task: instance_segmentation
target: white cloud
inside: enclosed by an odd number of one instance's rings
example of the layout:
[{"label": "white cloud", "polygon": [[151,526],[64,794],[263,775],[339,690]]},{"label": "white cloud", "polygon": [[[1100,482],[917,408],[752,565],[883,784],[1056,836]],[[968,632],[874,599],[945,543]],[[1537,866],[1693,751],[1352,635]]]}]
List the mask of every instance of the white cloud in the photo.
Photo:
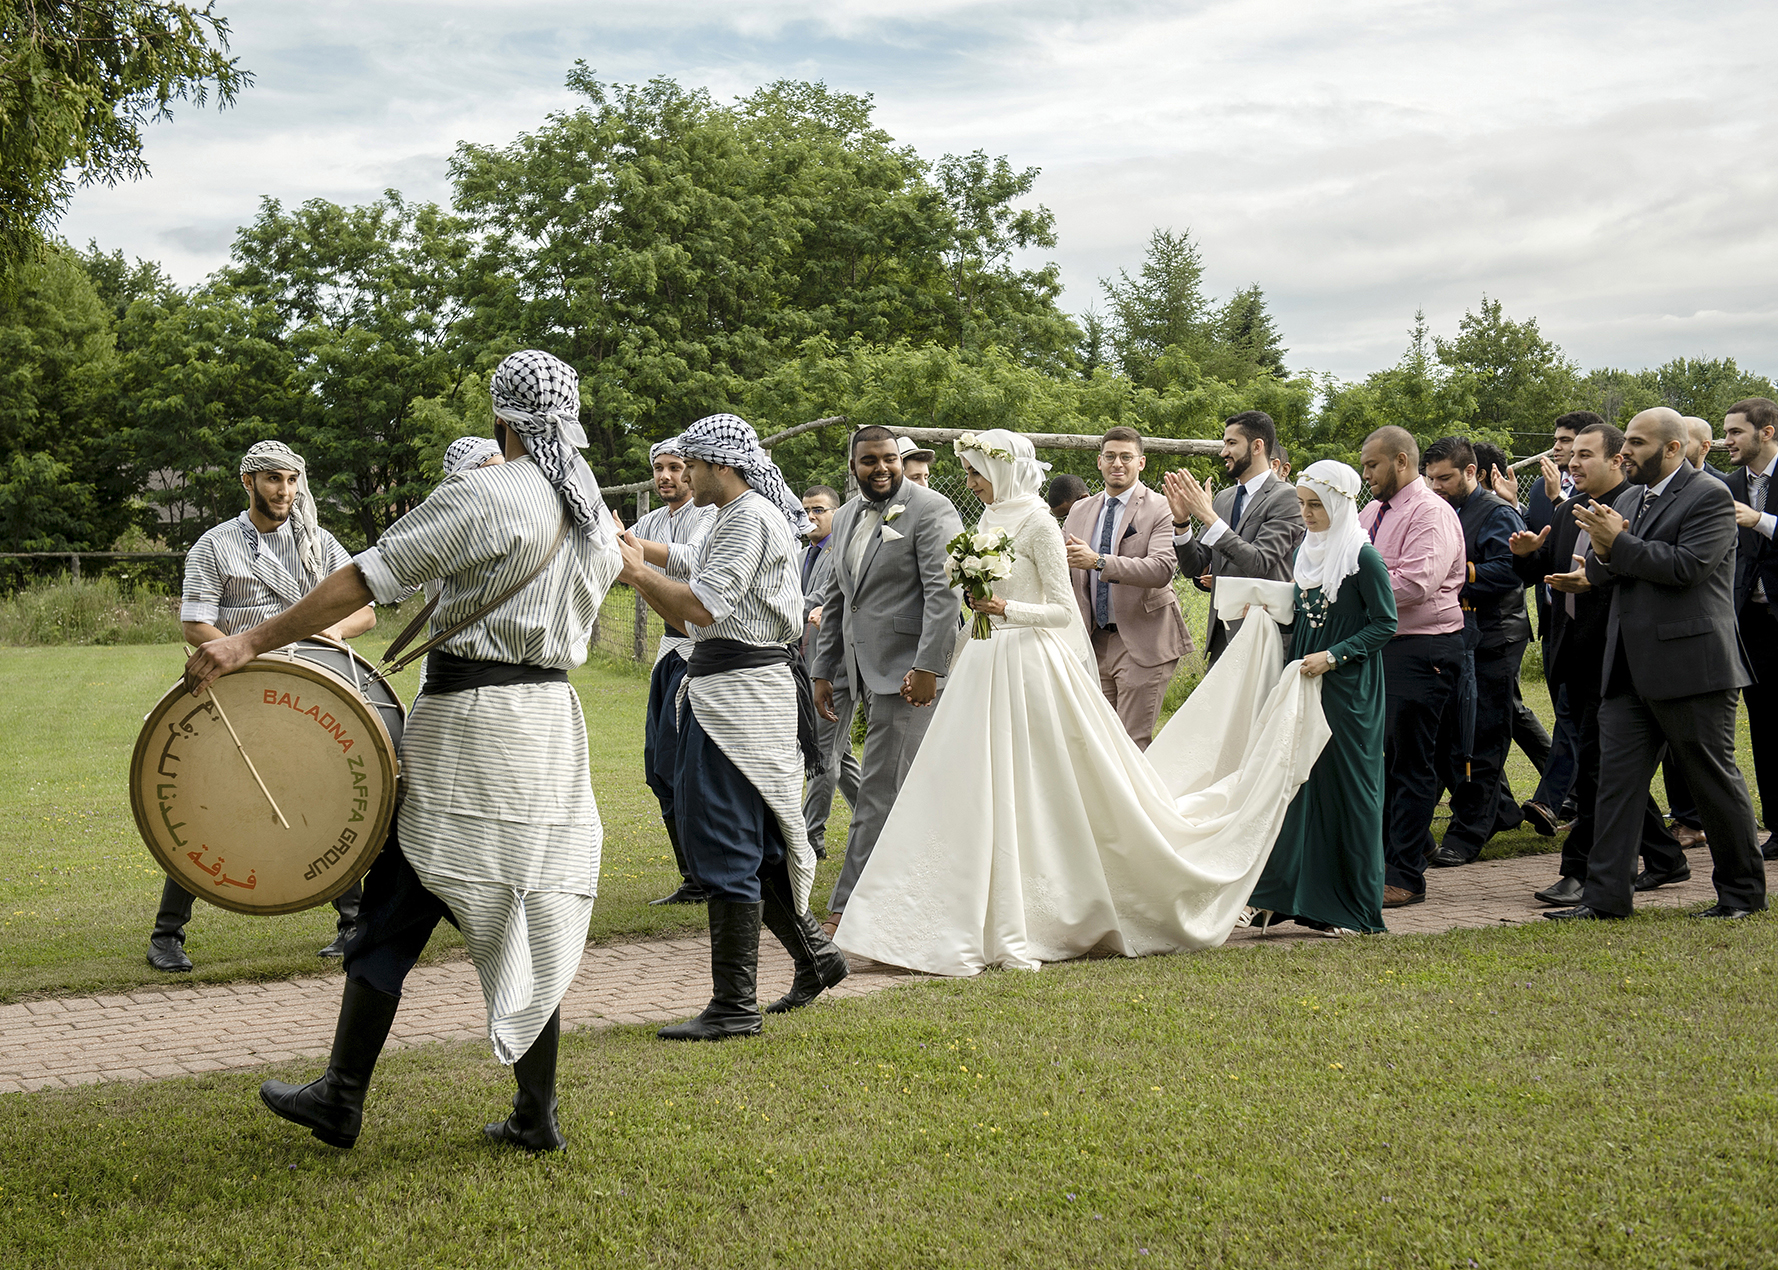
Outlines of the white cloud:
[{"label": "white cloud", "polygon": [[258,3],[230,4],[238,52],[259,81],[229,113],[187,111],[150,134],[151,181],[79,195],[64,228],[68,236],[160,260],[188,282],[224,261],[230,229],[251,219],[260,196],[367,201],[392,184],[414,198],[448,198],[446,159],[458,140],[499,143],[573,103],[561,80],[576,56],[619,82],[667,75],[730,98],[777,77],[823,78],[839,90],[874,93],[882,126],[928,156],[980,148],[1044,170],[1037,195],[1056,211],[1070,307],[1092,303],[1098,278],[1137,264],[1152,227],[1193,228],[1219,292],[1257,280],[1268,291],[1296,363],[1356,376],[1396,358],[1417,304],[1445,332],[1485,291],[1532,317],[1584,364],[1637,365],[1708,352],[1778,375],[1778,231],[1772,224],[1778,93],[1762,61],[1778,33],[1778,8],[1729,2],[1700,9],[1648,3],[1310,3],[1306,0],[1015,4],[869,0],[646,3]]}]

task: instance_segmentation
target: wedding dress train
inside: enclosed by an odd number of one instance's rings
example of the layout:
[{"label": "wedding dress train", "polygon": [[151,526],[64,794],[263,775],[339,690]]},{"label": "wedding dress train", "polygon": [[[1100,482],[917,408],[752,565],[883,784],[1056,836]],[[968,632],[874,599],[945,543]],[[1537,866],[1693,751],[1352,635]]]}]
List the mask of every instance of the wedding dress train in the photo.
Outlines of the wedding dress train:
[{"label": "wedding dress train", "polygon": [[1134,956],[1217,946],[1227,938],[1260,876],[1291,801],[1329,736],[1319,705],[1320,681],[1283,666],[1277,625],[1257,607],[1217,663],[1145,753],[1136,748],[1101,693],[1072,594],[1060,531],[1040,502],[1010,529],[1017,554],[1011,575],[995,591],[1009,603],[990,640],[963,639],[930,728],[847,908],[836,941],[847,953],[942,975],[968,976],[990,966],[1033,968],[1096,950]]}]

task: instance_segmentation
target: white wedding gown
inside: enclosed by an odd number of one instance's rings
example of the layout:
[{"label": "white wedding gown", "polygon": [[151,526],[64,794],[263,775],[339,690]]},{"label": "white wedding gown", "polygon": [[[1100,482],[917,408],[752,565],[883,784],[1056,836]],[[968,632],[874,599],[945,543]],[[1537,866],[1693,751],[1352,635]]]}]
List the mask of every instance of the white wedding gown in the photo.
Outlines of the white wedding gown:
[{"label": "white wedding gown", "polygon": [[1008,604],[989,641],[964,636],[936,714],[838,928],[837,943],[848,953],[937,974],[967,977],[989,966],[1032,968],[1096,950],[1135,956],[1217,946],[1228,937],[1264,867],[1290,802],[1329,736],[1319,703],[1320,682],[1283,667],[1276,625],[1257,607],[1211,672],[1145,753],[1138,750],[1101,694],[1070,583],[1061,533],[1048,511],[1036,510],[1013,529],[1016,563],[996,591]]}]

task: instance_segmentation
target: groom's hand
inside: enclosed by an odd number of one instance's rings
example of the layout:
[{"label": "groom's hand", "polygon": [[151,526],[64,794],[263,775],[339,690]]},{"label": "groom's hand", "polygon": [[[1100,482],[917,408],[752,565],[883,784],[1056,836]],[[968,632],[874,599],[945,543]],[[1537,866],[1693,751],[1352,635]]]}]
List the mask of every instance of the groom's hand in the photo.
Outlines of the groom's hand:
[{"label": "groom's hand", "polygon": [[814,679],[811,686],[813,706],[823,718],[830,722],[839,721],[833,705],[833,687],[830,681],[823,679]]},{"label": "groom's hand", "polygon": [[933,672],[911,669],[904,677],[901,694],[909,703],[918,707],[930,706],[935,699],[937,691],[937,675]]}]

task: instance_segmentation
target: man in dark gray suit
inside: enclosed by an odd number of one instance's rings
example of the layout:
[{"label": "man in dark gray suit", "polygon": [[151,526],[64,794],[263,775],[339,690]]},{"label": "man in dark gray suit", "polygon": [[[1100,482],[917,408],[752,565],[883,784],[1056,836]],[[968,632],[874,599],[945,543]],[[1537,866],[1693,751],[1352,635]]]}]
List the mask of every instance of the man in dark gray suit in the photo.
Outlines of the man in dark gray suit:
[{"label": "man in dark gray suit", "polygon": [[961,602],[948,584],[944,567],[948,543],[963,530],[958,512],[944,495],[903,479],[896,437],[884,427],[866,426],[853,434],[850,467],[861,491],[834,516],[832,573],[825,593],[812,672],[814,703],[819,717],[835,722],[834,685],[842,672],[868,713],[860,788],[848,836],[846,858],[829,903],[830,917],[824,927],[831,936],[874,846],[930,721],[943,674],[948,670],[960,626]]},{"label": "man in dark gray suit", "polygon": [[[1292,580],[1295,555],[1307,531],[1294,487],[1274,474],[1270,461],[1277,444],[1274,421],[1262,411],[1245,411],[1226,420],[1221,458],[1233,485],[1214,494],[1211,481],[1200,486],[1185,472],[1166,473],[1162,483],[1174,519],[1174,548],[1182,574],[1198,582],[1204,575]],[[1213,590],[1206,649],[1213,663],[1239,628],[1239,620],[1226,625],[1218,620]],[[1195,534],[1190,523],[1194,518],[1204,526]]]},{"label": "man in dark gray suit", "polygon": [[1584,565],[1588,583],[1610,593],[1599,717],[1599,732],[1610,748],[1601,765],[1595,832],[1581,905],[1544,914],[1553,919],[1623,918],[1630,915],[1646,792],[1664,745],[1697,798],[1707,831],[1718,903],[1696,916],[1737,919],[1766,908],[1765,867],[1758,850],[1751,800],[1734,758],[1738,691],[1751,682],[1735,623],[1736,522],[1732,496],[1724,482],[1704,476],[1684,461],[1685,425],[1678,413],[1662,406],[1636,415],[1625,432],[1625,475],[1633,484],[1610,508],[1596,502],[1573,513],[1594,549]]},{"label": "man in dark gray suit", "polygon": [[[802,807],[808,839],[817,859],[826,859],[825,830],[836,788],[850,808],[857,804],[861,777],[860,764],[852,752],[851,733],[855,704],[843,664],[833,672],[832,687],[833,720],[817,717],[815,744],[828,761],[824,770],[808,780]],[[799,564],[804,600],[805,628],[801,651],[806,663],[813,659],[816,637],[824,615],[821,606],[832,575],[833,520],[840,502],[837,492],[827,485],[815,485],[806,490],[801,501],[814,526]]]}]

